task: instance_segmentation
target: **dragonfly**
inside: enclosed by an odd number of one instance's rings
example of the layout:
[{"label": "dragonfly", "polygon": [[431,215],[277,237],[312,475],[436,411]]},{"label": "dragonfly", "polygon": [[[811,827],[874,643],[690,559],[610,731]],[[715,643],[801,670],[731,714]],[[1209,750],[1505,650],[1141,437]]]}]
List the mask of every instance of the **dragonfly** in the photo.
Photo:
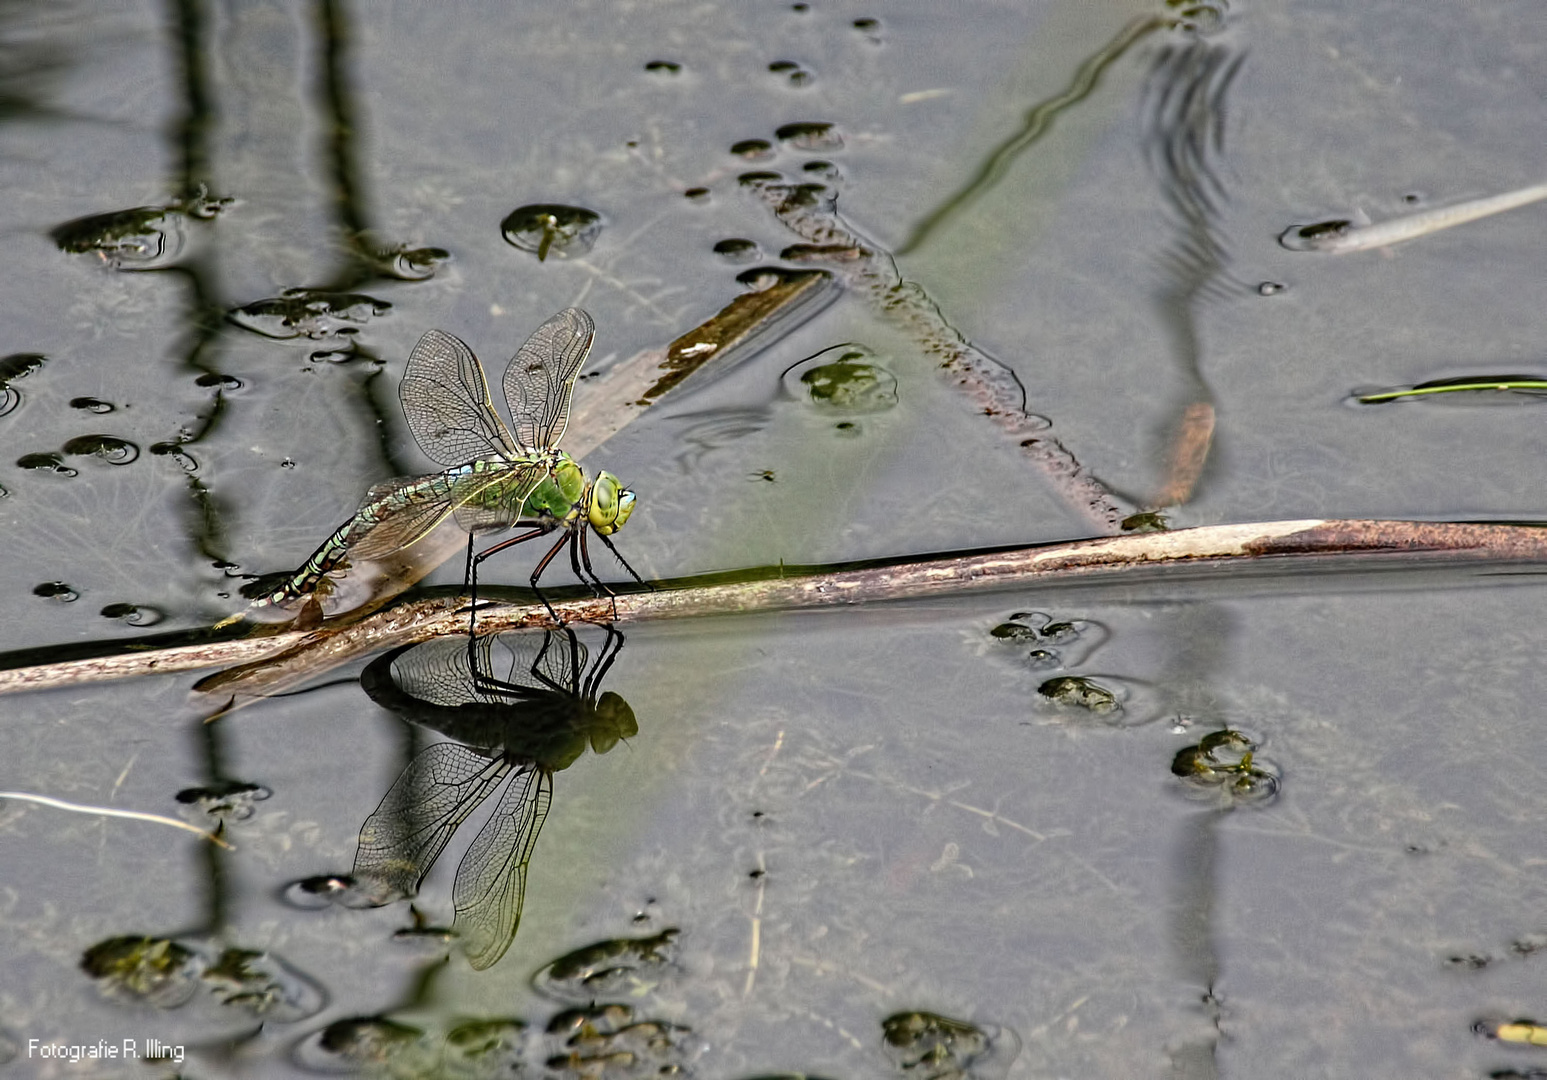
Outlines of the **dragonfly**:
[{"label": "dragonfly", "polygon": [[503,788],[495,809],[465,852],[454,878],[454,930],[475,969],[489,968],[507,951],[519,927],[529,863],[552,800],[553,774],[570,766],[588,749],[601,754],[639,732],[634,713],[622,696],[599,687],[621,650],[624,637],[609,623],[606,639],[594,662],[572,630],[441,638],[396,650],[373,662],[360,678],[371,699],[409,720],[457,740],[428,745],[409,764],[362,827],[345,904],[369,907],[413,897],[458,828],[481,804]]},{"label": "dragonfly", "polygon": [[[439,473],[390,480],[371,487],[352,518],[333,533],[298,570],[277,587],[253,596],[254,606],[286,604],[314,593],[326,577],[350,560],[379,560],[411,546],[451,516],[470,535],[465,580],[471,591],[470,633],[476,626],[478,564],[498,552],[558,530],[563,535],[538,562],[529,584],[557,623],[561,621],[537,583],[545,570],[567,545],[574,574],[597,595],[615,595],[592,569],[586,535],[594,532],[635,580],[645,584],[609,539],[628,522],[636,496],[608,471],[590,478],[570,456],[556,448],[567,424],[575,381],[594,340],[594,321],[582,309],[568,308],[544,322],[510,360],[501,385],[515,434],[493,408],[483,368],[468,345],[441,329],[427,332],[412,351],[398,390],[407,423],[424,454],[449,468]],[[525,530],[474,555],[477,536],[520,526]]]}]

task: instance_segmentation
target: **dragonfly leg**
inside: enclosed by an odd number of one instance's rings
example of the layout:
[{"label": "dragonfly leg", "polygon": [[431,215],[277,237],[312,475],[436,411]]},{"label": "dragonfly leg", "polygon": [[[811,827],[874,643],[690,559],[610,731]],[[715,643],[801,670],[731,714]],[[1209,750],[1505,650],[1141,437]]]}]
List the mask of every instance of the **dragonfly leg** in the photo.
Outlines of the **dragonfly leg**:
[{"label": "dragonfly leg", "polygon": [[655,586],[643,580],[619,552],[609,537],[597,534],[618,561],[636,582],[651,591],[655,591]]},{"label": "dragonfly leg", "polygon": [[604,591],[611,603],[613,621],[617,619],[616,602],[616,593],[601,580],[594,570],[589,557],[586,541],[587,530],[581,528],[579,538],[580,557],[584,564],[584,568],[589,577],[581,574],[578,565],[575,569],[577,577],[581,578],[591,588],[592,594],[599,597]]},{"label": "dragonfly leg", "polygon": [[617,631],[614,623],[607,623],[605,640],[597,659],[585,681],[584,696],[586,700],[594,700],[598,688],[620,652],[624,641],[623,633]]},{"label": "dragonfly leg", "polygon": [[[474,633],[476,616],[477,598],[478,566],[485,559],[499,552],[552,531],[552,525],[541,525],[500,542],[471,558],[469,565],[470,591],[470,636]],[[552,609],[545,599],[544,604],[548,606],[550,614],[554,614]],[[552,556],[551,552],[544,561],[543,566]],[[535,589],[535,575],[533,584]]]},{"label": "dragonfly leg", "polygon": [[540,588],[538,582],[541,575],[563,547],[574,542],[574,536],[567,531],[539,562],[533,572],[530,579],[531,588],[547,609],[550,615],[557,624],[561,626],[565,625]]},{"label": "dragonfly leg", "polygon": [[463,591],[468,591],[473,571],[476,533],[469,531],[469,539],[465,563]]}]

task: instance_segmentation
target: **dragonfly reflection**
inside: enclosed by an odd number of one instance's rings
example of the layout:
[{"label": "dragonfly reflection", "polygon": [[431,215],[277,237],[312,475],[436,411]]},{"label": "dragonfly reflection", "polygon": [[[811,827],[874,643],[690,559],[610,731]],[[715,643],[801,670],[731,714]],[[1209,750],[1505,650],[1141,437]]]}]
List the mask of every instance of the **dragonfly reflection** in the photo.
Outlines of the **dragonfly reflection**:
[{"label": "dragonfly reflection", "polygon": [[458,741],[431,744],[412,760],[362,827],[352,875],[355,895],[377,905],[413,896],[458,827],[482,802],[504,786],[496,808],[462,858],[453,885],[454,929],[474,968],[484,969],[496,963],[512,943],[520,920],[528,865],[551,801],[553,774],[571,765],[588,747],[601,754],[638,731],[633,711],[617,693],[597,690],[621,649],[624,637],[609,625],[603,647],[592,665],[586,648],[571,630],[438,639],[384,655],[362,672],[361,685],[378,704]]}]

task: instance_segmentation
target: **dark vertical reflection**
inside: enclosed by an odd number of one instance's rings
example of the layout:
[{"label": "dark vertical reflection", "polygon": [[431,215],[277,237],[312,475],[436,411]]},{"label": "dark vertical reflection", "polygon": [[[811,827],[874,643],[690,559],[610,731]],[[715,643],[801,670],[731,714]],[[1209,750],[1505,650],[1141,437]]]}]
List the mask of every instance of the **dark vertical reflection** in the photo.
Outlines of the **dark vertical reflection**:
[{"label": "dark vertical reflection", "polygon": [[[214,386],[207,405],[196,414],[195,422],[151,450],[174,459],[186,470],[189,501],[183,514],[185,533],[198,553],[216,567],[227,566],[228,538],[221,501],[199,477],[197,459],[179,448],[200,442],[215,433],[226,408],[215,352],[226,304],[213,285],[215,274],[213,249],[196,249],[168,272],[186,285],[185,339],[178,349],[184,369],[196,374],[196,386]],[[169,22],[182,96],[182,112],[168,125],[167,136],[178,171],[171,184],[177,200],[189,205],[216,194],[208,144],[215,115],[206,64],[208,24],[207,0],[169,0]]]},{"label": "dark vertical reflection", "polygon": [[[345,0],[317,0],[315,11],[320,79],[318,106],[325,114],[326,145],[324,151],[332,183],[334,210],[345,263],[326,288],[339,291],[353,290],[382,277],[380,269],[381,252],[377,251],[365,206],[365,187],[359,166],[357,113],[353,83],[349,73],[352,22]],[[389,475],[407,475],[414,470],[400,457],[390,436],[393,426],[389,421],[396,413],[396,395],[383,386],[380,368],[366,372],[359,384],[359,392],[372,420],[382,460]],[[358,355],[367,360],[375,358],[356,347]]]},{"label": "dark vertical reflection", "polygon": [[1197,37],[1187,44],[1160,49],[1147,84],[1144,105],[1147,155],[1171,210],[1175,235],[1162,260],[1167,279],[1154,297],[1178,368],[1185,381],[1176,404],[1169,475],[1153,504],[1161,506],[1188,502],[1201,475],[1213,429],[1213,395],[1201,371],[1201,348],[1196,321],[1199,305],[1206,297],[1237,296],[1245,287],[1228,276],[1229,253],[1217,220],[1229,195],[1220,170],[1224,153],[1229,90],[1245,58],[1226,46]]},{"label": "dark vertical reflection", "polygon": [[[1218,895],[1218,826],[1223,810],[1211,809],[1185,815],[1170,861],[1169,927],[1177,981],[1189,996],[1184,1010],[1186,1035],[1169,1047],[1172,1080],[1216,1080],[1219,1006],[1213,994],[1221,968],[1213,929]],[[1211,689],[1227,668],[1226,651],[1235,625],[1228,608],[1208,603],[1181,604],[1165,622],[1170,652],[1164,665],[1172,706],[1199,731],[1226,727],[1225,718]],[[1202,1018],[1202,1027],[1192,1021]]]},{"label": "dark vertical reflection", "polygon": [[351,26],[344,0],[318,0],[315,14],[318,39],[320,78],[320,107],[326,112],[326,154],[333,188],[334,210],[348,264],[330,287],[340,289],[354,288],[375,275],[357,153],[354,97],[349,72]]}]

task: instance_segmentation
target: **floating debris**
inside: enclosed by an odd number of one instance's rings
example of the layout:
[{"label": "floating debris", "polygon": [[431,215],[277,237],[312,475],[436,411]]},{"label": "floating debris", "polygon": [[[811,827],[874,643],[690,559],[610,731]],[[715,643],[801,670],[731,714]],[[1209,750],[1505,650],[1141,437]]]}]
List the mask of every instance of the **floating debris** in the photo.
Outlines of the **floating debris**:
[{"label": "floating debris", "polygon": [[359,328],[374,318],[391,311],[392,304],[366,295],[299,288],[289,288],[278,297],[255,301],[227,313],[227,320],[245,329],[276,340],[306,339],[320,341],[347,338],[359,333]]},{"label": "floating debris", "polygon": [[1506,193],[1406,215],[1376,224],[1363,224],[1344,219],[1337,219],[1288,228],[1279,238],[1281,246],[1293,251],[1312,251],[1341,254],[1389,246],[1547,199],[1547,184],[1536,184]]},{"label": "floating debris", "polygon": [[552,204],[534,204],[515,209],[501,223],[501,230],[507,242],[522,250],[534,253],[542,262],[551,254],[567,257],[583,256],[591,250],[603,227],[602,217],[594,211],[585,208]]},{"label": "floating debris", "polygon": [[139,457],[140,451],[137,445],[129,441],[114,436],[102,434],[91,434],[76,437],[69,440],[61,447],[63,454],[71,456],[94,456],[111,465],[120,466],[130,464]]},{"label": "floating debris", "polygon": [[1397,401],[1420,401],[1424,400],[1459,401],[1470,404],[1521,404],[1547,401],[1547,378],[1535,375],[1482,375],[1436,379],[1412,386],[1373,391],[1355,392],[1354,399],[1358,404],[1382,404]]},{"label": "floating debris", "polygon": [[715,254],[733,263],[752,263],[762,259],[762,250],[754,240],[739,238],[728,238],[715,243],[712,249]]},{"label": "floating debris", "polygon": [[1222,729],[1206,736],[1197,744],[1178,751],[1171,764],[1171,773],[1198,792],[1221,793],[1233,803],[1263,802],[1274,797],[1280,788],[1276,770],[1254,755],[1258,745],[1248,735],[1233,729]]},{"label": "floating debris", "polygon": [[775,135],[780,142],[792,149],[803,151],[829,151],[842,149],[844,145],[843,136],[834,124],[827,122],[796,122],[783,125],[776,130]]},{"label": "floating debris", "polygon": [[49,360],[45,355],[32,353],[16,353],[0,358],[0,417],[15,410],[20,404],[22,400],[21,394],[11,384],[39,370]]},{"label": "floating debris", "polygon": [[607,940],[572,952],[549,963],[533,976],[533,986],[541,993],[557,1000],[575,1003],[589,1003],[604,997],[621,996],[636,998],[652,991],[675,970],[677,928],[668,928],[647,938]]}]

